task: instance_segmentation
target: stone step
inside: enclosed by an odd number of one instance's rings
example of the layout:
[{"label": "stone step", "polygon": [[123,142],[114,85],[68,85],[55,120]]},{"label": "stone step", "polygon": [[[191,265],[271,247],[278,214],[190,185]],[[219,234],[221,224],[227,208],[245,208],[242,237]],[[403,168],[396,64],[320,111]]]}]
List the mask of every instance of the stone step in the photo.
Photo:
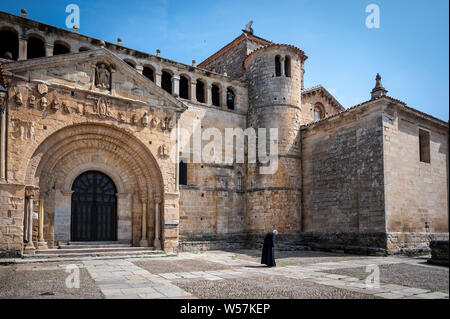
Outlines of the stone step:
[{"label": "stone step", "polygon": [[130,258],[140,256],[162,256],[166,254],[162,251],[157,251],[151,248],[147,247],[133,247],[139,249],[120,251],[104,251],[88,250],[81,252],[76,252],[72,250],[65,252],[61,253],[53,252],[60,250],[56,249],[52,252],[47,254],[45,250],[40,251],[36,251],[35,254],[24,254],[23,257],[25,259],[31,258],[32,259],[65,259],[63,258],[79,259],[81,260],[85,258],[96,257],[107,257]]},{"label": "stone step", "polygon": [[94,248],[92,249],[101,248],[115,248],[132,247],[131,244],[88,244],[74,244],[70,243],[72,244],[61,244],[57,247],[60,249],[75,249]]},{"label": "stone step", "polygon": [[133,247],[129,246],[121,247],[94,247],[87,246],[80,248],[65,248],[51,249],[39,250],[39,249],[34,252],[35,255],[60,255],[64,254],[85,253],[92,253],[90,254],[99,253],[104,253],[123,252],[128,253],[132,252],[151,251],[155,250],[151,247]]}]

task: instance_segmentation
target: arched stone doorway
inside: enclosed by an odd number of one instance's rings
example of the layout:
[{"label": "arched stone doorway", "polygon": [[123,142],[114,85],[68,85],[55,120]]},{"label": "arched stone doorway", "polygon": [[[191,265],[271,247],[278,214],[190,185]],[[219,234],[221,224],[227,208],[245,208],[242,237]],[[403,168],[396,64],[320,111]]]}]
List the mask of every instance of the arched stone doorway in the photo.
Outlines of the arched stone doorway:
[{"label": "arched stone doorway", "polygon": [[[107,176],[115,187],[117,221],[116,240],[122,243],[129,243],[135,246],[148,246],[161,247],[163,231],[164,199],[164,184],[160,167],[152,153],[145,145],[130,132],[114,126],[100,123],[80,123],[65,127],[50,134],[39,143],[28,163],[26,176],[27,184],[39,188],[39,200],[45,214],[43,230],[43,236],[50,247],[76,239],[71,236],[72,225],[73,194],[77,193],[73,187],[76,183],[78,177],[87,172],[95,171]],[[104,240],[95,236],[90,239],[84,236],[81,240]]]},{"label": "arched stone doorway", "polygon": [[113,181],[107,175],[97,171],[88,171],[79,175],[75,180],[72,186],[71,215],[71,241],[115,241],[117,238],[117,204],[116,195],[117,191]]}]

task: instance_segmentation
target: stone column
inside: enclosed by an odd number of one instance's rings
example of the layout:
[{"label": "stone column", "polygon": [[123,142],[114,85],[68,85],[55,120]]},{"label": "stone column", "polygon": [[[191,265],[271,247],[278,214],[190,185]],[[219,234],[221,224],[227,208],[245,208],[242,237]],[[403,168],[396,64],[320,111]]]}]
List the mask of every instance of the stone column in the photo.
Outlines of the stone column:
[{"label": "stone column", "polygon": [[160,194],[156,194],[154,195],[155,207],[155,233],[154,244],[153,242],[154,249],[158,249],[159,250],[161,249],[160,232],[160,206],[162,199],[161,195]]},{"label": "stone column", "polygon": [[45,190],[40,189],[39,202],[39,213],[38,218],[39,222],[38,241],[38,249],[48,249],[47,243],[45,242],[44,237],[44,198],[46,193]]},{"label": "stone column", "polygon": [[6,140],[7,142],[6,133],[6,117],[7,113],[6,110],[1,114],[0,115],[1,116],[0,123],[0,181],[5,181],[6,179]]},{"label": "stone column", "polygon": [[208,83],[206,85],[206,101],[205,101],[207,105],[211,105],[212,103],[212,85]]},{"label": "stone column", "polygon": [[191,101],[195,102],[197,101],[196,92],[196,80],[194,79],[192,79],[190,83],[190,87],[191,91],[190,98]]},{"label": "stone column", "polygon": [[280,57],[280,62],[281,76],[285,76],[285,57]]},{"label": "stone column", "polygon": [[227,109],[227,89],[224,87],[222,87],[220,91],[220,103],[222,108]]},{"label": "stone column", "polygon": [[26,230],[27,231],[26,238],[26,243],[24,249],[26,251],[34,251],[35,247],[33,243],[33,237],[32,239],[33,231],[33,202],[35,194],[35,193],[34,189],[26,189],[25,192],[26,204],[25,206],[26,212],[24,215],[27,219],[27,224],[28,226]]},{"label": "stone column", "polygon": [[180,76],[178,75],[173,75],[172,86],[172,91],[174,96],[177,97],[179,96],[180,88]]},{"label": "stone column", "polygon": [[27,60],[27,38],[24,36],[19,36],[19,45],[18,60]]},{"label": "stone column", "polygon": [[45,53],[47,57],[52,56],[53,56],[53,54],[54,44],[46,43],[45,48]]},{"label": "stone column", "polygon": [[141,65],[136,65],[136,70],[141,74],[143,74],[143,68],[145,68]]},{"label": "stone column", "polygon": [[155,71],[155,84],[160,87],[161,87],[162,76],[162,72],[160,71]]},{"label": "stone column", "polygon": [[142,205],[142,226],[141,235],[140,246],[143,247],[147,247],[149,243],[148,244],[147,235],[147,197],[145,194],[141,194],[140,197],[140,198]]}]

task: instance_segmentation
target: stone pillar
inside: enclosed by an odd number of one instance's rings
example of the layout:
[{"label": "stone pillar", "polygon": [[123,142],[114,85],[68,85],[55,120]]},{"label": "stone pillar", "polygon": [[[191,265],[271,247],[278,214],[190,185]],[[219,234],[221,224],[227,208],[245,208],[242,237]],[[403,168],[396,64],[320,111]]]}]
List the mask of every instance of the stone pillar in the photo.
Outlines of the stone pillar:
[{"label": "stone pillar", "polygon": [[38,218],[39,222],[38,241],[38,249],[48,249],[47,243],[45,242],[44,237],[44,203],[45,191],[41,189],[40,191],[39,200],[39,213]]},{"label": "stone pillar", "polygon": [[191,101],[195,102],[197,101],[196,90],[196,80],[192,79],[190,83],[190,87],[191,91],[190,98]]},{"label": "stone pillar", "polygon": [[137,71],[141,74],[143,74],[143,68],[145,68],[141,65],[136,65],[136,67],[135,67]]},{"label": "stone pillar", "polygon": [[174,96],[177,97],[179,96],[180,88],[180,76],[178,75],[173,75],[172,86],[172,91]]},{"label": "stone pillar", "polygon": [[147,235],[147,197],[145,194],[141,194],[140,198],[142,205],[142,224],[141,235],[140,246],[143,247],[147,247],[149,243],[148,244]]},{"label": "stone pillar", "polygon": [[27,60],[27,38],[24,36],[19,36],[19,45],[18,60]]},{"label": "stone pillar", "polygon": [[159,250],[161,249],[160,232],[160,206],[162,199],[161,195],[160,194],[156,194],[154,195],[155,207],[155,236],[153,244],[154,248]]},{"label": "stone pillar", "polygon": [[208,83],[206,85],[206,101],[205,101],[207,105],[211,105],[212,103],[212,85]]},{"label": "stone pillar", "polygon": [[34,189],[26,189],[25,194],[26,203],[25,208],[26,211],[24,215],[27,219],[26,239],[26,243],[24,249],[26,251],[34,251],[35,247],[33,243],[33,237],[32,239],[33,233],[33,202],[35,194],[35,193]]},{"label": "stone pillar", "polygon": [[6,133],[6,117],[7,113],[6,110],[1,114],[0,115],[1,116],[0,123],[0,181],[5,181],[6,179],[6,140],[7,142]]},{"label": "stone pillar", "polygon": [[285,57],[280,57],[281,76],[285,76]]},{"label": "stone pillar", "polygon": [[224,87],[222,87],[220,91],[220,104],[222,108],[227,109],[227,89]]},{"label": "stone pillar", "polygon": [[161,87],[162,76],[162,72],[160,71],[155,71],[155,84],[160,87]]},{"label": "stone pillar", "polygon": [[49,43],[46,43],[45,48],[45,52],[47,57],[52,56],[53,56],[53,53],[54,45]]}]

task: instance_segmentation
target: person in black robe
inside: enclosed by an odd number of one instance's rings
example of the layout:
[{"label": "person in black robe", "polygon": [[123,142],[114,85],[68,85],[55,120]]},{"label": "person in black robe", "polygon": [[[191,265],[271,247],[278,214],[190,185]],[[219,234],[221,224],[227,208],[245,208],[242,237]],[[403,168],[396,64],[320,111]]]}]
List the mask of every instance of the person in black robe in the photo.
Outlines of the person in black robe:
[{"label": "person in black robe", "polygon": [[276,266],[274,254],[274,247],[275,235],[279,234],[278,233],[278,232],[279,231],[275,230],[274,231],[267,233],[264,239],[264,243],[262,251],[261,264],[265,264],[269,267],[273,267]]}]

